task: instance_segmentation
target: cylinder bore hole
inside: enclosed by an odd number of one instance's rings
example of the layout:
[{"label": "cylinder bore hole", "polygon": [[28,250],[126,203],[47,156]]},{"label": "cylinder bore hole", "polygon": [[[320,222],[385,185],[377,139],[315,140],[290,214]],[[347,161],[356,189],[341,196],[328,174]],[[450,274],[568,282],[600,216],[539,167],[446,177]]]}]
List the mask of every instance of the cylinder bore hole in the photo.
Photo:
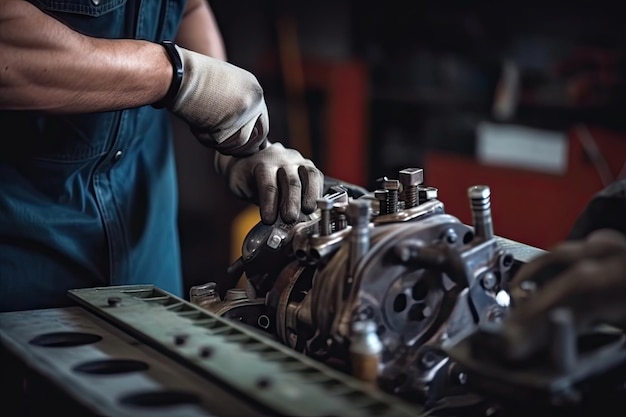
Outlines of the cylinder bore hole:
[{"label": "cylinder bore hole", "polygon": [[417,301],[421,301],[425,299],[428,293],[429,288],[427,284],[424,280],[420,280],[413,286],[412,291],[412,298]]},{"label": "cylinder bore hole", "polygon": [[73,368],[74,371],[82,373],[101,375],[121,374],[142,371],[149,369],[148,364],[142,361],[126,359],[113,359],[109,360],[101,360],[86,362],[78,365]]},{"label": "cylinder bore hole", "polygon": [[182,391],[170,390],[159,390],[161,391],[156,391],[137,393],[120,398],[120,403],[125,405],[143,407],[158,407],[196,404],[200,403],[200,398],[198,395],[191,393]]},{"label": "cylinder bore hole", "polygon": [[407,306],[407,298],[405,294],[401,293],[396,296],[394,300],[393,307],[394,311],[397,313],[401,312],[405,310]]},{"label": "cylinder bore hole", "polygon": [[431,308],[423,303],[416,303],[418,304],[413,304],[409,310],[408,316],[409,320],[416,321],[421,321],[431,316]]},{"label": "cylinder bore hole", "polygon": [[95,334],[76,332],[53,332],[39,335],[28,342],[31,344],[44,347],[71,347],[91,344],[101,341],[102,337]]}]

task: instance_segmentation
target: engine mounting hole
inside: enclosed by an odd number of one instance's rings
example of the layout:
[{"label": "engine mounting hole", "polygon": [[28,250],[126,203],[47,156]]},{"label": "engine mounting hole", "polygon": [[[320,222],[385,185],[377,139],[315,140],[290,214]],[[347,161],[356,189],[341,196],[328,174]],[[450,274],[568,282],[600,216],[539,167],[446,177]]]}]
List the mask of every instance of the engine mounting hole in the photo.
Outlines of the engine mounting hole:
[{"label": "engine mounting hole", "polygon": [[466,244],[470,243],[474,238],[474,233],[471,231],[469,231],[465,233],[463,237],[463,243]]}]

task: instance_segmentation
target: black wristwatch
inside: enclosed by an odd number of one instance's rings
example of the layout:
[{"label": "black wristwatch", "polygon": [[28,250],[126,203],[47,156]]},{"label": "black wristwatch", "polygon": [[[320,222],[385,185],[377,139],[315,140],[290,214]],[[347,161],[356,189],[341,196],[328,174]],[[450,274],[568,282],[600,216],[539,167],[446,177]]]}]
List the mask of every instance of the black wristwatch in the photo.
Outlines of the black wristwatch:
[{"label": "black wristwatch", "polygon": [[184,68],[182,60],[174,43],[170,41],[164,41],[160,43],[165,49],[172,64],[173,68],[173,74],[172,81],[166,94],[162,99],[152,104],[152,107],[159,109],[166,107],[172,102],[178,93],[182,82]]}]

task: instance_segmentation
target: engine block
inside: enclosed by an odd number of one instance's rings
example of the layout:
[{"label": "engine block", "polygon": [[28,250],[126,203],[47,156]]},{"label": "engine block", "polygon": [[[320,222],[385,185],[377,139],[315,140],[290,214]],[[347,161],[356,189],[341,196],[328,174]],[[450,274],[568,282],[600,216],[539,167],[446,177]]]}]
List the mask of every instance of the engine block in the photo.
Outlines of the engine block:
[{"label": "engine block", "polygon": [[[498,322],[506,315],[511,303],[506,283],[521,261],[506,240],[494,235],[488,186],[478,185],[468,188],[468,207],[474,216],[472,226],[445,212],[444,203],[437,199],[437,189],[423,185],[423,171],[419,167],[400,170],[398,179],[382,178],[380,190],[368,191],[337,183],[328,187],[315,212],[293,225],[279,223],[270,226],[259,223],[247,236],[242,247],[242,255],[230,268],[234,283],[242,276],[247,277],[247,287],[218,288],[215,283],[192,287],[190,297],[193,303],[217,314],[239,320],[266,332],[287,346],[400,396],[430,404],[463,384],[463,375],[445,353],[445,343],[484,322]],[[530,248],[533,255],[542,251]]]}]

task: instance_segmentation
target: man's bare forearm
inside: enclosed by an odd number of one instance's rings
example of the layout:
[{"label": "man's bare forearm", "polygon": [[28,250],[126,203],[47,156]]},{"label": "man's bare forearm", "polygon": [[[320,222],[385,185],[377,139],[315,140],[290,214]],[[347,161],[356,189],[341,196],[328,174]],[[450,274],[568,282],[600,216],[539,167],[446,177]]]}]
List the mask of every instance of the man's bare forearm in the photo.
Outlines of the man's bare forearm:
[{"label": "man's bare forearm", "polygon": [[227,57],[221,33],[212,10],[206,0],[188,0],[185,9],[182,22],[176,37],[176,41],[180,46],[211,57],[225,61]]},{"label": "man's bare forearm", "polygon": [[0,108],[16,110],[40,110],[57,113],[77,113],[123,109],[153,103],[164,96],[172,79],[172,67],[164,49],[158,44],[137,40],[112,40],[91,38],[74,31],[23,0],[0,0]]}]

